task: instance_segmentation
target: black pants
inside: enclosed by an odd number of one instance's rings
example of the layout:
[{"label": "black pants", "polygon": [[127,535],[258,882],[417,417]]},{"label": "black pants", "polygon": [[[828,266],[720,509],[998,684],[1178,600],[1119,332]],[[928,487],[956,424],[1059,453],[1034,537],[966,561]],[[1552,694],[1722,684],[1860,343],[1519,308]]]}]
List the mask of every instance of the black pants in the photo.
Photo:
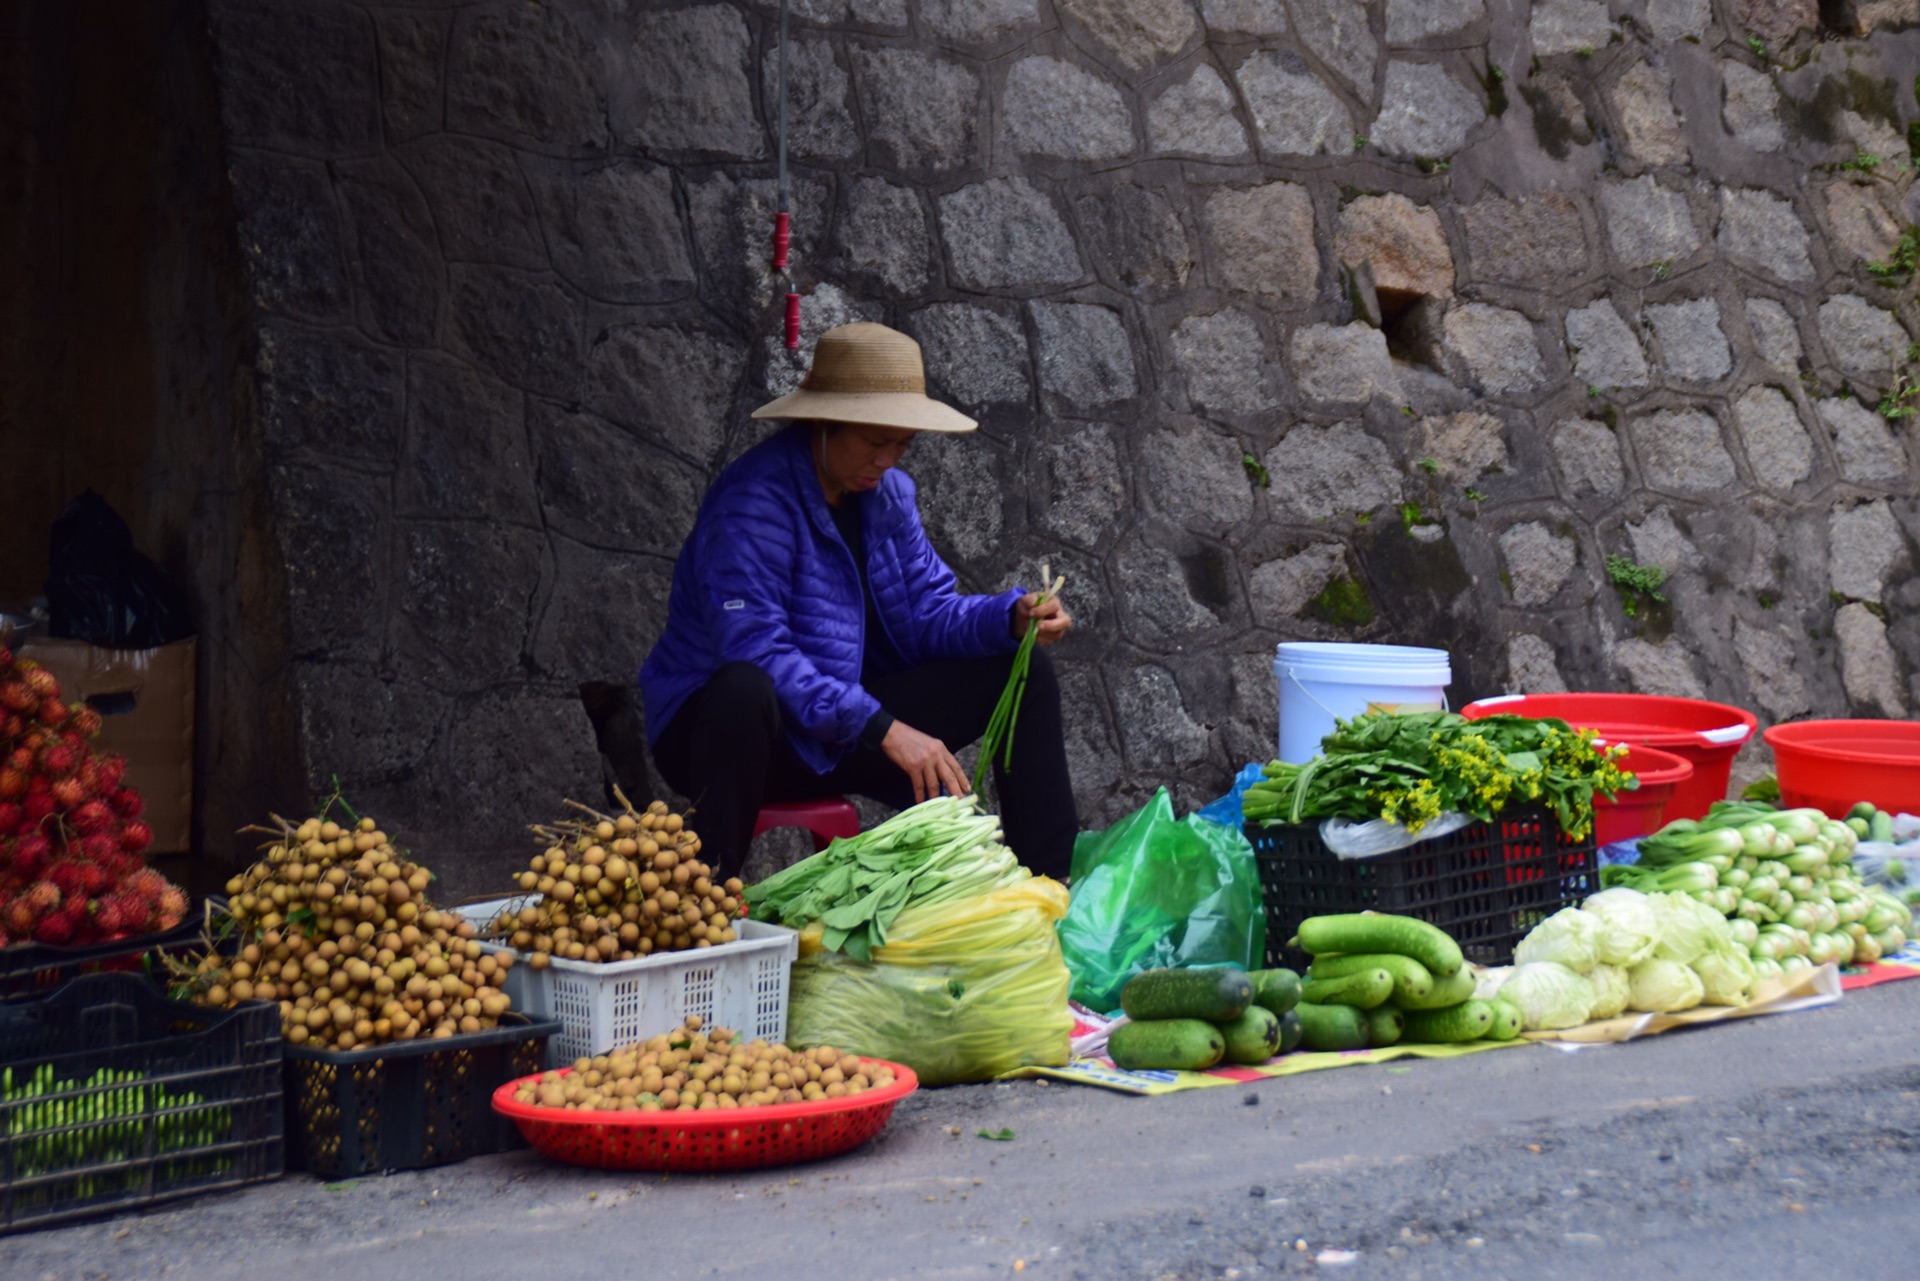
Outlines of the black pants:
[{"label": "black pants", "polygon": [[[692,801],[704,858],[730,877],[742,869],[759,809],[764,803],[858,794],[901,809],[913,803],[911,780],[879,750],[856,746],[827,774],[818,774],[796,757],[784,737],[784,715],[770,677],[753,663],[727,664],[680,709],[653,745],[654,761],[667,782]],[[1059,685],[1046,652],[1035,649],[1016,729],[1011,771],[993,766],[1008,847],[1034,872],[1065,879],[1078,826],[1066,762]],[[898,721],[942,741],[954,753],[981,737],[1009,674],[1012,656],[940,661],[869,681],[865,687]]]}]

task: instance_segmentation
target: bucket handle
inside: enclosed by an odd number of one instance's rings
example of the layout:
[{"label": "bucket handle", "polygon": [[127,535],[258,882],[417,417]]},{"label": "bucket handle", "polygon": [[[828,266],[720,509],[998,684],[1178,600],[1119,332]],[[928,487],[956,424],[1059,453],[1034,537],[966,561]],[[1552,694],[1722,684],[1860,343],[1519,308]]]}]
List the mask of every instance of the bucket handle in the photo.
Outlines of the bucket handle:
[{"label": "bucket handle", "polygon": [[[1307,699],[1336,723],[1343,719],[1319,700],[1304,684],[1297,676],[1293,667],[1289,666],[1285,669],[1287,678],[1291,680]],[[1450,704],[1445,688],[1441,692],[1443,710],[1450,711]]]}]

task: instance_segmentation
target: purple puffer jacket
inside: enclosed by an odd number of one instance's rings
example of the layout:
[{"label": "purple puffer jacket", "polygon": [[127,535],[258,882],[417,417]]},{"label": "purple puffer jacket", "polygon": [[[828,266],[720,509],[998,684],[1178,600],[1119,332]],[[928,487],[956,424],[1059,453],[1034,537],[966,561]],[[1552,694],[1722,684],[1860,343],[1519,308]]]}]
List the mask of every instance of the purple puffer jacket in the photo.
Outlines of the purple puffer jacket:
[{"label": "purple puffer jacket", "polygon": [[[822,774],[833,767],[881,705],[859,685],[865,639],[865,612],[857,566],[830,513],[811,457],[809,428],[798,422],[751,449],[725,469],[703,500],[694,528],[676,561],[666,627],[639,671],[649,737],[657,739],[686,701],[727,661],[750,661],[770,673],[786,716],[789,740],[800,759]],[[929,544],[917,514],[913,482],[897,468],[886,473],[878,489],[850,500],[860,501],[869,577],[880,621],[908,667],[944,658],[983,657],[1016,649],[1009,614],[1022,588],[991,596],[959,594],[953,573]]]}]

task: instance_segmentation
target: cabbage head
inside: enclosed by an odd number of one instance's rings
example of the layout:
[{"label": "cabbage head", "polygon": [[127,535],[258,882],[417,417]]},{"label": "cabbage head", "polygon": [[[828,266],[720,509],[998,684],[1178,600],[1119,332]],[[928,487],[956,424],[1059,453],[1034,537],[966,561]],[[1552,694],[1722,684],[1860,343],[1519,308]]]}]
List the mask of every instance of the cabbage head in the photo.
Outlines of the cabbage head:
[{"label": "cabbage head", "polygon": [[1701,955],[1691,967],[1701,980],[1705,993],[1703,1003],[1708,1005],[1743,1006],[1748,1003],[1750,993],[1759,976],[1748,954],[1737,946],[1720,946]]},{"label": "cabbage head", "polygon": [[1653,957],[1686,966],[1716,946],[1731,945],[1731,933],[1725,916],[1683,893],[1668,892],[1648,896],[1659,925]]},{"label": "cabbage head", "polygon": [[1704,996],[1704,987],[1700,978],[1684,964],[1656,957],[1640,963],[1629,971],[1630,987],[1629,1007],[1635,1011],[1656,1012],[1676,1012],[1692,1008],[1700,1004]]},{"label": "cabbage head", "polygon": [[1512,967],[1489,967],[1475,971],[1476,986],[1473,998],[1484,1000],[1493,999],[1512,971]]},{"label": "cabbage head", "polygon": [[1514,957],[1516,964],[1553,961],[1581,974],[1589,972],[1598,961],[1597,946],[1604,927],[1600,920],[1577,908],[1566,908],[1557,912],[1533,928],[1516,947]]},{"label": "cabbage head", "polygon": [[1524,1029],[1530,1031],[1560,1029],[1577,1026],[1588,1021],[1594,995],[1593,987],[1586,977],[1554,961],[1516,965],[1497,995],[1520,1010]]},{"label": "cabbage head", "polygon": [[1657,939],[1658,919],[1645,893],[1625,887],[1616,887],[1591,896],[1583,905],[1583,910],[1599,919],[1603,927],[1597,948],[1598,960],[1604,964],[1629,968],[1651,957]]},{"label": "cabbage head", "polygon": [[1614,965],[1598,964],[1587,976],[1594,989],[1595,995],[1589,1016],[1595,1020],[1611,1019],[1626,1011],[1630,997],[1630,980],[1627,970]]}]

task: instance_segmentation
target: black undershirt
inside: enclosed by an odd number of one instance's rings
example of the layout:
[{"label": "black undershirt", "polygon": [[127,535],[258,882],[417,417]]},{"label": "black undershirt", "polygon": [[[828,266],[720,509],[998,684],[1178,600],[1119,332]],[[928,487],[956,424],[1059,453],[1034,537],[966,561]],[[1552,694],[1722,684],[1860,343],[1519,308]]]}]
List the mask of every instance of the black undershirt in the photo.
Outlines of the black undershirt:
[{"label": "black undershirt", "polygon": [[[866,640],[862,657],[862,682],[869,683],[874,672],[876,654],[886,654],[891,648],[880,620],[868,575],[860,506],[855,496],[846,493],[838,505],[829,504],[829,510],[835,525],[852,554],[858,570],[864,607]],[[894,722],[894,717],[883,708],[874,713],[857,737],[862,746],[877,749]]]}]

